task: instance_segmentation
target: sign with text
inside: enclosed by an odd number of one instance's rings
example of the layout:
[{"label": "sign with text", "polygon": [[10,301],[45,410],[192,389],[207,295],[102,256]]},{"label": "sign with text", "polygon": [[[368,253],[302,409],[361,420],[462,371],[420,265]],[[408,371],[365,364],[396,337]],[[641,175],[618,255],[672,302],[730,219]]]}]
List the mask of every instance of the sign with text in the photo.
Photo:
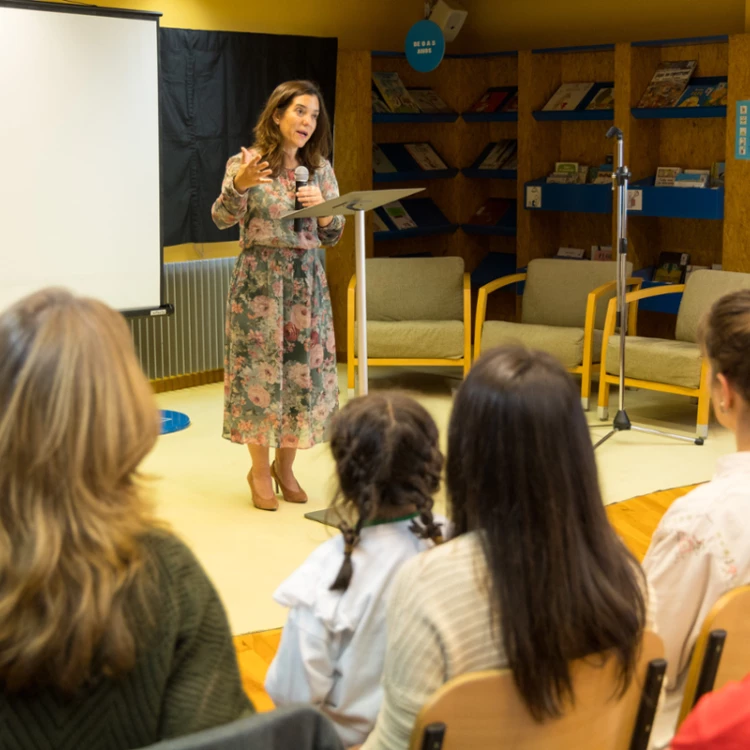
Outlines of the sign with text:
[{"label": "sign with text", "polygon": [[742,100],[736,102],[736,125],[735,148],[735,159],[747,160],[750,159],[750,155],[748,130],[750,127],[748,124],[748,118],[750,115],[750,100]]},{"label": "sign with text", "polygon": [[412,68],[420,72],[429,72],[437,68],[443,58],[445,51],[445,40],[441,28],[431,20],[422,20],[413,25],[407,35],[405,45],[405,52],[407,60]]}]

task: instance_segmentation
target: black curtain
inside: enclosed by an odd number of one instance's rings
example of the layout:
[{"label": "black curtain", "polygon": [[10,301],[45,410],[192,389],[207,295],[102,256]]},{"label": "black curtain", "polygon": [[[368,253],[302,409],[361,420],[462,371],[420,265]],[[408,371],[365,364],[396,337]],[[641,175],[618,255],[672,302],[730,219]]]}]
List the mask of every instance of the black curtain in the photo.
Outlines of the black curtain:
[{"label": "black curtain", "polygon": [[226,32],[212,32],[162,28],[160,34],[161,172],[163,241],[165,245],[226,241],[238,238],[238,229],[219,231],[210,217],[211,205],[218,195],[227,159],[252,142],[252,130],[266,100],[275,87],[286,80],[307,79],[315,81],[320,86],[331,120],[335,107],[335,90],[337,55],[337,39]]}]

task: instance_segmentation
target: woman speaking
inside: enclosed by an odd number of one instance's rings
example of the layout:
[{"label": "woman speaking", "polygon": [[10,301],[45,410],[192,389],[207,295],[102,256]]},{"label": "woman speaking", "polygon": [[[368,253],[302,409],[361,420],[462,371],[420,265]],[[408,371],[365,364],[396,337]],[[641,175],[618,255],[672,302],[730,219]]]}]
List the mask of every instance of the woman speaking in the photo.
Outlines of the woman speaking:
[{"label": "woman speaking", "polygon": [[[328,158],[331,150],[330,122],[318,87],[309,81],[291,81],[279,85],[269,98],[255,128],[254,145],[229,159],[220,195],[212,207],[212,218],[220,229],[240,224],[240,253],[233,273],[227,303],[226,320],[224,438],[248,445],[252,465],[247,477],[255,507],[265,510],[278,509],[273,484],[288,502],[305,503],[308,497],[292,474],[296,450],[310,447],[325,440],[328,423],[339,403],[332,313],[328,286],[317,248],[337,244],[345,224],[342,216],[302,219],[302,231],[295,232],[293,220],[279,218],[295,207],[295,198],[306,208],[338,196],[337,182]],[[309,172],[308,185],[296,190],[295,169],[304,166]],[[269,462],[269,447],[276,447],[274,463]]]}]

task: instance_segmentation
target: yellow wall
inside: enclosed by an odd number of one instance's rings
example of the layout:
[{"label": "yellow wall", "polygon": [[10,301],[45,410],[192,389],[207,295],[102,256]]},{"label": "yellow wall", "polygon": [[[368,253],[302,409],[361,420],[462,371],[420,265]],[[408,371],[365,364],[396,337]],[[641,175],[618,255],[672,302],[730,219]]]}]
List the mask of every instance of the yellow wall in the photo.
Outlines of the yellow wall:
[{"label": "yellow wall", "polygon": [[745,31],[746,0],[462,0],[469,11],[467,23],[456,41],[473,46],[473,51],[486,51],[644,40],[738,33]]}]

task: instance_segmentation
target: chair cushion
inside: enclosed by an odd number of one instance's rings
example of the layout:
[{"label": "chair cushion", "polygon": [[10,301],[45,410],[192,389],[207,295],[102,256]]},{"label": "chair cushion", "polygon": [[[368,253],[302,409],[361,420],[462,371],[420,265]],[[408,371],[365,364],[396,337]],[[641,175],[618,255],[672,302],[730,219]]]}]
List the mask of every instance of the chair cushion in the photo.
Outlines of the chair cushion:
[{"label": "chair cushion", "polygon": [[[695,389],[699,387],[702,360],[699,348],[696,344],[688,342],[633,336],[627,336],[626,341],[626,377]],[[609,339],[606,371],[612,375],[619,375],[619,336],[614,336]]]},{"label": "chair cushion", "polygon": [[688,279],[678,314],[676,328],[676,340],[696,343],[698,336],[698,331],[701,320],[715,302],[724,295],[738,290],[750,288],[750,274],[710,270],[696,270]]},{"label": "chair cushion", "polygon": [[367,317],[369,321],[443,321],[448,320],[463,321],[463,283],[464,263],[461,257],[441,257],[437,258],[375,258],[366,260]]},{"label": "chair cushion", "polygon": [[[454,321],[411,321],[399,322],[367,321],[367,334],[368,358],[459,358],[463,357],[464,339],[464,327],[462,322]],[[359,352],[355,335],[355,355]]]},{"label": "chair cushion", "polygon": [[[568,369],[580,366],[583,361],[584,328],[523,324],[501,321],[486,321],[483,327],[481,341],[481,348],[483,352],[498,346],[516,344],[520,344],[528,348],[542,350],[554,356]],[[594,330],[594,362],[599,360],[602,344],[602,331]]]},{"label": "chair cushion", "polygon": [[[529,263],[522,304],[522,322],[526,323],[577,328],[584,328],[587,297],[590,292],[602,285],[616,279],[616,262],[554,259],[535,259]],[[595,328],[603,329],[608,301],[616,294],[614,290],[598,300]],[[632,273],[632,264],[627,265],[628,276]]]}]

